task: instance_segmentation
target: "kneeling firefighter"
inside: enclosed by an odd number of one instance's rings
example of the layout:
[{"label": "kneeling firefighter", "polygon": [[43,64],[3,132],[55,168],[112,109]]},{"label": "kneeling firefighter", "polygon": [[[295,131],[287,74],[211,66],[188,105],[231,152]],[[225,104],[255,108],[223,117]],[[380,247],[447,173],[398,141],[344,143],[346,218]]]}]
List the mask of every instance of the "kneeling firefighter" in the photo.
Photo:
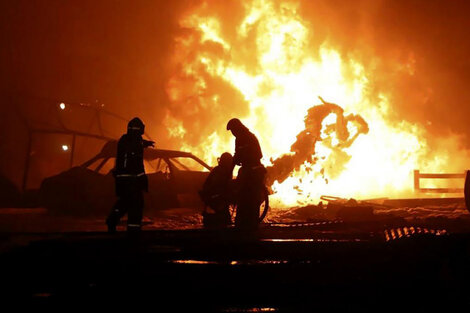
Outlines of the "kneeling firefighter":
[{"label": "kneeling firefighter", "polygon": [[255,135],[249,131],[247,127],[243,125],[239,119],[233,118],[228,122],[227,127],[236,138],[235,145],[234,164],[241,166],[236,179],[237,191],[236,201],[237,207],[237,212],[235,222],[236,228],[243,230],[256,230],[259,224],[260,206],[263,201],[263,192],[265,188],[266,168],[261,164],[262,153],[259,142]]},{"label": "kneeling firefighter", "polygon": [[141,120],[137,117],[128,122],[127,133],[122,136],[118,142],[115,168],[113,172],[115,179],[115,188],[118,199],[106,221],[108,228],[108,232],[115,232],[118,223],[122,216],[128,213],[127,231],[140,231],[144,204],[143,191],[148,191],[148,181],[145,173],[143,161],[143,154],[144,148],[153,147],[155,143],[152,141],[148,141],[141,138],[144,133],[145,126]]},{"label": "kneeling firefighter", "polygon": [[203,188],[200,192],[202,200],[209,209],[203,213],[203,223],[205,228],[219,228],[227,226],[231,224],[231,218],[229,210],[230,203],[232,202],[232,178],[234,165],[232,154],[225,152],[218,159],[218,165],[212,169],[209,175],[203,184]]}]

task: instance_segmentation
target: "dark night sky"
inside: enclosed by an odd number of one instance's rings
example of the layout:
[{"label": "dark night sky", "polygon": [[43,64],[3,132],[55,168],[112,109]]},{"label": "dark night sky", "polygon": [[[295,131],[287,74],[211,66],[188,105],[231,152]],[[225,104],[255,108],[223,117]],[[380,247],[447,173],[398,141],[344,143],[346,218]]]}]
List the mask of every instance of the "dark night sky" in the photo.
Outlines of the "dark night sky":
[{"label": "dark night sky", "polygon": [[100,1],[27,1],[4,2],[2,25],[2,39],[7,42],[2,53],[2,65],[8,73],[8,91],[12,93],[27,94],[55,99],[62,99],[70,101],[91,101],[98,99],[126,115],[143,109],[157,109],[159,105],[149,106],[162,96],[165,77],[162,68],[169,52],[176,25],[175,14],[180,10],[178,2]]},{"label": "dark night sky", "polygon": [[[172,52],[172,40],[179,32],[177,21],[181,13],[200,1],[180,1],[40,0],[18,0],[0,2],[0,69],[1,73],[0,96],[1,111],[0,172],[19,183],[24,162],[25,132],[18,120],[13,117],[13,106],[21,106],[29,110],[43,110],[42,102],[30,99],[45,99],[75,102],[92,102],[97,99],[106,105],[107,109],[129,118],[137,114],[148,117],[154,123],[148,127],[165,144],[163,127],[158,123],[168,102],[164,87],[169,75],[167,64]],[[387,60],[406,62],[412,55],[416,62],[416,75],[405,80],[388,71],[389,62],[385,61],[373,69],[377,79],[394,91],[397,118],[420,122],[433,134],[442,134],[450,131],[464,135],[466,143],[470,137],[470,127],[467,121],[470,111],[470,59],[470,42],[467,34],[470,27],[470,1],[411,1],[407,0],[363,1],[304,1],[302,7],[304,18],[311,18],[319,39],[328,39],[345,53],[362,53],[366,67],[369,54],[378,55]]]}]

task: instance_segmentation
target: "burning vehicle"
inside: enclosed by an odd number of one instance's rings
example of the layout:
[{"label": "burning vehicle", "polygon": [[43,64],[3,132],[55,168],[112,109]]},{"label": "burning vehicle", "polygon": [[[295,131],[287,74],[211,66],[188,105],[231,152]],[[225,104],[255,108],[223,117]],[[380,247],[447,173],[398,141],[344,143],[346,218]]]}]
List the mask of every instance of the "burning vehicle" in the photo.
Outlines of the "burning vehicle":
[{"label": "burning vehicle", "polygon": [[[72,168],[57,175],[44,179],[40,187],[39,194],[41,204],[54,213],[61,214],[86,215],[106,215],[113,205],[115,198],[114,180],[112,172],[114,165],[117,146],[117,141],[108,141],[97,155],[80,165]],[[209,173],[211,167],[199,158],[188,152],[147,148],[144,154],[144,162],[149,182],[149,192],[145,194],[145,207],[146,213],[150,213],[167,208],[190,207],[202,208],[203,204],[199,197],[198,192]]]}]

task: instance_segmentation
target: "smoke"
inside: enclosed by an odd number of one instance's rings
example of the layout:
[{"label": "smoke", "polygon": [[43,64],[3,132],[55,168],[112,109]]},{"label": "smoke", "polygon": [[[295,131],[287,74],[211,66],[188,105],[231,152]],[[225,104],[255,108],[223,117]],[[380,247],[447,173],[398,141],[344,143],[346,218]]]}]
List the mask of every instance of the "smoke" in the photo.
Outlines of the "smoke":
[{"label": "smoke", "polygon": [[[325,102],[320,96],[320,100],[324,103],[311,107],[308,111],[304,121],[305,129],[297,135],[297,139],[291,147],[291,154],[286,154],[276,159],[271,161],[273,165],[267,168],[268,174],[267,184],[271,186],[274,181],[281,183],[290,176],[293,171],[298,171],[302,165],[307,162],[311,165],[315,164],[318,160],[315,149],[316,143],[321,140],[326,146],[332,150],[332,154],[328,155],[329,160],[322,160],[324,164],[329,163],[335,163],[330,168],[334,169],[335,173],[330,172],[328,177],[335,178],[336,174],[341,173],[344,165],[349,160],[349,156],[344,150],[352,145],[359,135],[368,133],[369,129],[365,120],[359,115],[350,114],[345,116],[343,108],[336,104]],[[323,123],[330,114],[336,115],[335,122],[327,125],[322,136]],[[349,122],[355,126],[355,132],[351,133],[348,128]],[[320,171],[325,179],[325,168]]]},{"label": "smoke", "polygon": [[470,125],[466,118],[470,113],[470,93],[467,87],[470,83],[470,61],[468,57],[470,50],[467,31],[470,26],[468,15],[470,8],[470,2],[461,0],[454,1],[380,0],[361,0],[357,1],[301,1],[301,11],[304,17],[312,23],[315,42],[327,42],[341,50],[344,57],[354,57],[364,65],[369,76],[373,78],[371,82],[372,91],[386,90],[393,106],[390,118],[398,122],[405,120],[419,125],[426,129],[428,135],[426,139],[437,148],[439,144],[437,139],[453,135],[461,136],[462,147],[470,148]]},{"label": "smoke", "polygon": [[[181,149],[183,143],[194,151],[196,146],[202,147],[204,141],[216,132],[219,138],[227,139],[229,135],[224,128],[230,118],[236,116],[246,116],[250,111],[245,97],[230,83],[214,75],[211,68],[200,62],[201,57],[208,58],[216,58],[222,63],[229,61],[234,51],[227,51],[222,42],[215,37],[203,41],[202,34],[195,26],[206,23],[218,23],[224,38],[234,38],[236,26],[242,18],[243,12],[242,4],[235,2],[206,2],[202,1],[197,5],[183,12],[179,21],[180,31],[174,39],[173,53],[168,65],[171,76],[166,83],[166,90],[169,100],[169,104],[163,123],[167,128],[168,133],[176,148]],[[213,18],[209,21],[198,20],[192,17],[193,12],[197,12],[202,16],[208,16]],[[249,63],[250,58],[246,58],[246,67],[253,65]],[[248,48],[241,46],[240,51]],[[218,21],[223,21],[220,25]]]}]

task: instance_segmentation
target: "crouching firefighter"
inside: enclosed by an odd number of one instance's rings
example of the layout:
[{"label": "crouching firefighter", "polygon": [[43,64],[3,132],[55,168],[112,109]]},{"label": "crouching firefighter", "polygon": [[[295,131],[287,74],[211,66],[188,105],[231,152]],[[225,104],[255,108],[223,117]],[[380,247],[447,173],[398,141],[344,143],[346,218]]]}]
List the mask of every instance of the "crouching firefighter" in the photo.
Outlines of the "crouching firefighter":
[{"label": "crouching firefighter", "polygon": [[143,191],[148,191],[148,181],[144,170],[143,157],[144,148],[153,147],[155,143],[152,141],[142,140],[145,126],[141,120],[137,117],[128,122],[127,133],[122,136],[118,142],[115,168],[113,172],[115,179],[115,188],[118,199],[106,221],[108,228],[108,232],[112,233],[116,231],[116,226],[124,215],[128,212],[128,218],[127,229],[129,232],[140,231],[144,204]]},{"label": "crouching firefighter", "polygon": [[232,180],[234,164],[232,154],[225,152],[218,159],[218,165],[212,169],[209,175],[203,184],[203,188],[200,192],[201,198],[206,206],[206,210],[203,213],[203,223],[205,228],[222,228],[231,224],[231,218],[229,210],[229,207],[232,201]]},{"label": "crouching firefighter", "polygon": [[241,230],[248,231],[257,230],[260,216],[260,205],[262,204],[264,197],[266,170],[260,161],[262,157],[262,152],[258,140],[254,134],[250,132],[248,128],[242,124],[239,119],[234,118],[229,121],[227,125],[227,130],[230,130],[236,138],[235,145],[235,153],[233,159],[234,164],[241,166],[237,175],[236,184],[237,189],[236,196],[237,211],[235,222],[235,227]]}]

